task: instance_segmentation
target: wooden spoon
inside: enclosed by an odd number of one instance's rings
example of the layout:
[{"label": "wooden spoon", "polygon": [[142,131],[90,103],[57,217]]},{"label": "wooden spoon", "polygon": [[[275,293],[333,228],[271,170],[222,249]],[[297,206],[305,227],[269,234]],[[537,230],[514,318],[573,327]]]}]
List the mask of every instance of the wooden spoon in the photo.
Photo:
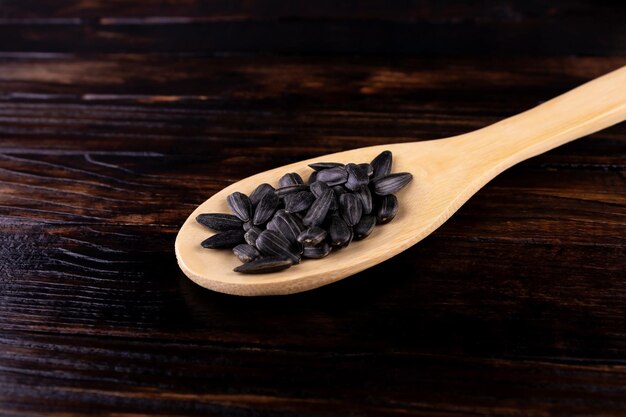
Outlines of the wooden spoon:
[{"label": "wooden spoon", "polygon": [[[289,294],[313,289],[345,278],[388,259],[414,245],[435,230],[478,190],[501,172],[517,163],[571,141],[626,120],[626,70],[625,66],[525,112],[473,132],[454,137],[436,140],[375,146],[326,155],[273,169],[244,179],[225,188],[200,205],[184,223],[176,239],[175,248],[179,266],[189,278],[205,288],[230,294],[250,296]],[[245,275],[232,271],[240,263],[230,250],[214,250],[202,248],[199,243],[211,235],[210,231],[196,222],[195,217],[202,213],[229,213],[225,198],[232,192],[239,191],[248,194],[259,184],[266,182],[274,185],[285,172],[296,172],[307,178],[311,171],[307,164],[320,161],[353,162],[357,163],[369,161],[383,150],[391,150],[394,156],[393,172],[411,172],[415,179],[398,194],[400,210],[395,219],[389,224],[377,226],[369,237],[319,260],[307,260],[284,271],[261,275]]]}]

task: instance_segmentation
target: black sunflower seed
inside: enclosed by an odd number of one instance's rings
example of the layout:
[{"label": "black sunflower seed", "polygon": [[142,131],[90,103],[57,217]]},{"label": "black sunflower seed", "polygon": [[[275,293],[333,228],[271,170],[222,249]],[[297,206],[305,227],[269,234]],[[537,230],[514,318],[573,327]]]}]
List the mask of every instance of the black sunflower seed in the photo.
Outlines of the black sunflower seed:
[{"label": "black sunflower seed", "polygon": [[310,190],[316,198],[318,198],[326,191],[331,188],[324,182],[320,181],[316,181],[310,185]]},{"label": "black sunflower seed", "polygon": [[273,194],[275,191],[274,187],[267,183],[263,183],[258,186],[250,195],[250,200],[253,206],[256,206],[265,195],[269,194]]},{"label": "black sunflower seed", "polygon": [[314,163],[307,165],[316,171],[319,171],[327,169],[335,168],[344,166],[344,164],[335,162],[317,162],[319,163]]},{"label": "black sunflower seed", "polygon": [[346,193],[349,191],[342,185],[336,185],[338,186],[333,186],[332,188],[334,192],[337,197],[342,194]]},{"label": "black sunflower seed", "polygon": [[351,193],[342,194],[339,198],[339,204],[340,212],[344,220],[348,226],[353,226],[358,223],[361,217],[362,213],[362,209],[360,199],[355,195]]},{"label": "black sunflower seed", "polygon": [[381,153],[372,160],[371,165],[373,168],[373,178],[376,178],[390,174],[392,165],[392,153],[387,150]]},{"label": "black sunflower seed", "polygon": [[232,248],[237,245],[244,242],[244,232],[241,228],[237,230],[229,230],[222,232],[216,234],[204,240],[201,244],[202,247],[211,249]]},{"label": "black sunflower seed", "polygon": [[307,191],[303,191],[293,194],[289,194],[284,197],[285,209],[288,213],[295,213],[306,210],[309,208],[315,199],[315,196],[311,192]]},{"label": "black sunflower seed", "polygon": [[296,264],[300,262],[300,255],[291,251],[290,244],[284,236],[272,230],[264,230],[259,236],[256,241],[256,246],[261,253],[270,256],[276,256],[286,258]]},{"label": "black sunflower seed", "polygon": [[353,231],[355,240],[360,240],[365,238],[370,235],[376,225],[377,220],[375,216],[371,215],[364,215],[361,219],[358,224],[354,226]]},{"label": "black sunflower seed", "polygon": [[299,185],[304,184],[304,182],[300,175],[296,173],[287,173],[280,178],[279,182],[279,186],[281,187],[285,187],[293,185]]},{"label": "black sunflower seed", "polygon": [[312,227],[305,230],[299,234],[297,238],[298,242],[304,245],[305,249],[311,246],[315,246],[321,243],[325,239],[327,235],[327,231],[319,227]]},{"label": "black sunflower seed", "polygon": [[322,224],[334,199],[334,195],[333,190],[329,189],[324,191],[320,197],[315,200],[307,212],[307,213],[303,219],[304,226],[318,226]]},{"label": "black sunflower seed", "polygon": [[233,248],[233,252],[243,263],[249,262],[259,257],[260,255],[259,251],[255,247],[248,244],[239,244]]},{"label": "black sunflower seed", "polygon": [[308,258],[317,259],[322,258],[328,255],[331,251],[331,247],[325,241],[321,245],[317,246],[306,247],[304,248],[303,257]]},{"label": "black sunflower seed", "polygon": [[375,178],[372,180],[372,184],[373,190],[376,194],[381,195],[385,195],[394,194],[400,190],[412,180],[413,176],[409,173],[395,173]]},{"label": "black sunflower seed", "polygon": [[348,177],[345,186],[348,189],[353,191],[358,190],[364,187],[368,184],[369,180],[367,173],[363,168],[358,165],[354,164],[347,164],[345,168],[348,174]]},{"label": "black sunflower seed", "polygon": [[348,245],[352,239],[352,231],[346,223],[341,217],[337,215],[333,215],[331,218],[329,227],[328,231],[328,235],[330,240],[330,244],[334,247],[340,248],[344,247]]},{"label": "black sunflower seed", "polygon": [[310,185],[316,181],[317,175],[317,171],[313,171],[309,177],[307,183],[308,184]]},{"label": "black sunflower seed", "polygon": [[251,220],[247,222],[243,223],[243,227],[244,232],[246,232],[252,228],[254,226]]},{"label": "black sunflower seed", "polygon": [[292,264],[291,260],[280,257],[263,257],[243,264],[233,269],[236,272],[251,274],[256,274],[276,272],[289,268]]},{"label": "black sunflower seed", "polygon": [[374,171],[374,169],[372,165],[368,163],[359,163],[361,164],[356,164],[360,167],[365,171],[368,176],[369,177],[373,175]]},{"label": "black sunflower seed", "polygon": [[279,200],[278,196],[274,193],[267,193],[260,201],[254,210],[253,223],[254,225],[258,225],[262,224],[266,222],[273,216],[276,211],[279,204]]},{"label": "black sunflower seed", "polygon": [[227,202],[233,213],[237,217],[244,222],[247,222],[250,218],[252,209],[252,205],[250,200],[245,194],[238,192],[234,192],[227,197]]},{"label": "black sunflower seed", "polygon": [[258,227],[251,227],[244,235],[244,239],[248,245],[256,246],[255,245],[256,240],[262,231],[263,230]]},{"label": "black sunflower seed", "polygon": [[223,231],[236,229],[240,229],[244,223],[234,215],[218,213],[207,213],[205,214],[201,214],[196,217],[196,221],[201,224],[215,231]]},{"label": "black sunflower seed", "polygon": [[368,187],[365,187],[360,190],[353,192],[359,199],[361,203],[363,214],[371,214],[373,207],[373,202],[371,193]]},{"label": "black sunflower seed", "polygon": [[398,201],[396,195],[387,195],[382,198],[378,204],[378,208],[376,212],[377,224],[385,224],[391,221],[396,216],[398,209]]},{"label": "black sunflower seed", "polygon": [[277,232],[289,242],[291,250],[295,252],[300,252],[300,246],[297,240],[298,236],[305,228],[300,219],[288,213],[284,210],[279,210],[267,225],[267,229]]},{"label": "black sunflower seed", "polygon": [[302,184],[295,184],[297,185],[292,185],[284,187],[279,188],[275,190],[276,195],[277,195],[282,198],[287,195],[290,194],[308,190],[309,186]]},{"label": "black sunflower seed", "polygon": [[326,183],[327,185],[332,186],[342,184],[346,182],[348,177],[348,173],[344,167],[335,167],[337,168],[326,169],[319,171],[317,177],[317,181],[321,181]]}]

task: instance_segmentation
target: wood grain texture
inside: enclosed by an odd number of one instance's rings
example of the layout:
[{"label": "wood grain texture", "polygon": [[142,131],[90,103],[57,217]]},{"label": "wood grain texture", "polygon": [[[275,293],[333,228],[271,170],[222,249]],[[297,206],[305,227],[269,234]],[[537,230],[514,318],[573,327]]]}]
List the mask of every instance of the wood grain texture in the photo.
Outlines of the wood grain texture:
[{"label": "wood grain texture", "polygon": [[[483,3],[439,2],[399,2],[383,9],[353,8],[350,2],[319,2],[315,9],[287,2],[115,1],[2,1],[0,19],[0,415],[79,416],[95,411],[120,415],[322,416],[351,415],[396,415],[603,416],[626,415],[626,373],[626,250],[626,126],[619,125],[522,163],[489,183],[437,232],[400,256],[332,286],[286,298],[240,299],[201,290],[179,272],[172,249],[177,230],[192,209],[221,188],[253,173],[322,154],[375,144],[439,138],[474,130],[526,109],[626,63],[623,53],[623,2],[504,2],[500,8]],[[443,57],[355,56],[383,50],[388,45],[410,52],[411,37],[376,43],[368,49],[353,42],[368,29],[427,31],[419,23],[453,32],[429,49]],[[279,48],[282,38],[249,44],[250,34],[268,33],[278,21],[293,26],[299,19],[305,25],[286,33],[297,38],[310,28],[310,42]],[[219,36],[247,25],[260,25],[227,54],[214,54],[228,40]],[[507,41],[485,38],[484,25],[519,28]],[[563,34],[550,39],[528,34],[557,22],[563,22]],[[468,49],[442,43],[460,37],[486,42]],[[293,56],[235,55],[237,51],[275,52],[284,49]],[[207,47],[201,36],[213,29],[218,47]],[[311,56],[311,52],[349,51],[349,56]],[[450,54],[482,53],[483,57],[454,58]],[[330,25],[337,25],[343,37],[329,36]],[[554,57],[533,57],[538,38],[538,53],[550,52]],[[570,56],[585,50],[591,57]]]}]

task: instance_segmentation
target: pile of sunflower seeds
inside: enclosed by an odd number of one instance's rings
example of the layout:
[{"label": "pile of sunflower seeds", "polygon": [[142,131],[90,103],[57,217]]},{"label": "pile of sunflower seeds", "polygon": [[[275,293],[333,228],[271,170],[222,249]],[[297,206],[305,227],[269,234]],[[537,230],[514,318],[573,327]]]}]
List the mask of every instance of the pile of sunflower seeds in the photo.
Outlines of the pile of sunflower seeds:
[{"label": "pile of sunflower seeds", "polygon": [[392,155],[391,151],[384,151],[369,163],[347,164],[324,162],[309,164],[313,171],[306,183],[297,173],[287,173],[280,179],[278,189],[266,183],[258,186],[249,196],[237,191],[226,198],[233,214],[212,213],[198,215],[196,221],[218,233],[201,242],[202,247],[214,249],[231,248],[234,254],[244,263],[233,271],[250,274],[280,271],[300,262],[302,258],[323,258],[331,252],[344,248],[354,240],[360,240],[370,235],[376,225],[388,223],[397,215],[398,201],[395,194],[413,179],[410,173],[391,173]]}]

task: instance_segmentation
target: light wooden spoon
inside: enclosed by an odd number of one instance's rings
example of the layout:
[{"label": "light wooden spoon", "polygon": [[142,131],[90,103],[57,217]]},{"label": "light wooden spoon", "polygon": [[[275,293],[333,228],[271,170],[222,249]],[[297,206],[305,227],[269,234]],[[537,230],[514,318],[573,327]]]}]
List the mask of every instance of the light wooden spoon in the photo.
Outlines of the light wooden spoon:
[{"label": "light wooden spoon", "polygon": [[[419,142],[384,145],[362,148],[323,156],[277,168],[244,179],[225,188],[200,205],[185,222],[176,239],[175,248],[179,266],[188,277],[203,287],[224,293],[249,296],[291,294],[316,288],[342,279],[388,259],[414,245],[432,232],[443,223],[478,190],[498,174],[517,163],[571,141],[620,122],[626,119],[626,67],[622,67],[525,112],[476,131],[451,138]],[[266,182],[274,185],[285,172],[296,172],[307,178],[311,171],[307,164],[321,161],[354,162],[359,163],[369,161],[383,150],[393,151],[393,172],[411,172],[415,179],[398,194],[400,210],[396,218],[389,224],[377,226],[369,237],[319,260],[305,260],[300,264],[280,272],[261,275],[245,275],[232,271],[240,263],[230,250],[212,250],[202,248],[199,243],[211,235],[210,231],[196,222],[195,218],[199,213],[229,212],[226,202],[226,196],[235,191],[249,194],[258,184]]]}]

